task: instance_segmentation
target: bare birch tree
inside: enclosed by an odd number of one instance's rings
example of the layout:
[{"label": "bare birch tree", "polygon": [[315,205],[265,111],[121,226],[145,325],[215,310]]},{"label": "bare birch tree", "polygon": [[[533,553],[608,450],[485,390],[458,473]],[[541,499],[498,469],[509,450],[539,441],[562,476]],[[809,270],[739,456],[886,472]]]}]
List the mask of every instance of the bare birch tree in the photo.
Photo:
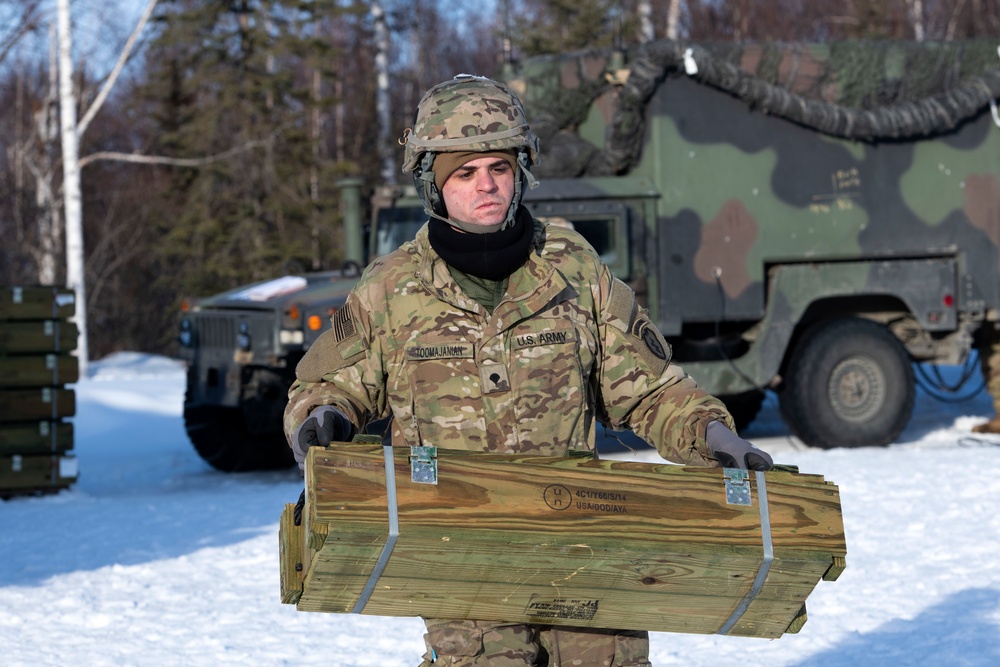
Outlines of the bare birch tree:
[{"label": "bare birch tree", "polygon": [[667,39],[675,40],[678,38],[679,30],[680,4],[680,0],[668,0],[667,14],[666,35]]},{"label": "bare birch tree", "polygon": [[115,66],[94,102],[78,124],[77,117],[77,100],[73,85],[72,35],[69,0],[58,0],[57,7],[60,116],[63,166],[63,192],[66,232],[67,286],[74,290],[76,302],[76,321],[79,331],[77,351],[81,376],[86,377],[89,366],[89,347],[88,343],[86,285],[84,259],[83,218],[80,176],[79,143],[81,136],[103,104],[121,72],[139,35],[152,14],[158,0],[149,0],[147,7],[119,57]]},{"label": "bare birch tree", "polygon": [[375,0],[370,8],[375,27],[375,65],[377,81],[376,106],[378,121],[378,153],[381,165],[381,179],[384,185],[395,185],[396,181],[394,159],[390,142],[391,130],[391,117],[389,91],[389,70],[388,66],[389,44],[389,31],[385,13],[379,1]]},{"label": "bare birch tree", "polygon": [[86,295],[83,256],[82,207],[78,155],[78,142],[75,92],[73,88],[72,37],[70,21],[69,0],[58,0],[57,9],[60,114],[63,166],[63,193],[66,230],[67,286],[75,291],[76,303],[75,318],[79,332],[77,351],[81,377],[87,377],[89,362],[86,309]]},{"label": "bare birch tree", "polygon": [[924,11],[923,0],[905,0],[915,40],[919,42],[925,40],[924,15]]},{"label": "bare birch tree", "polygon": [[655,38],[655,30],[652,15],[653,13],[651,0],[639,0],[636,11],[639,23],[639,39],[640,43],[652,42]]}]

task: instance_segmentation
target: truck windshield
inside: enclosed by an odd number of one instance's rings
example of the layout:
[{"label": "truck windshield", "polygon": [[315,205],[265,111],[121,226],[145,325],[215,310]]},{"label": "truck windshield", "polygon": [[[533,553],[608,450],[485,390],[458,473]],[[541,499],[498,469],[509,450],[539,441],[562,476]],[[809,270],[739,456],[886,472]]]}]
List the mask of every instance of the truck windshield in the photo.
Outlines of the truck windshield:
[{"label": "truck windshield", "polygon": [[381,256],[392,252],[405,242],[413,239],[420,228],[426,221],[426,215],[421,207],[398,207],[379,210],[376,238],[375,256]]}]

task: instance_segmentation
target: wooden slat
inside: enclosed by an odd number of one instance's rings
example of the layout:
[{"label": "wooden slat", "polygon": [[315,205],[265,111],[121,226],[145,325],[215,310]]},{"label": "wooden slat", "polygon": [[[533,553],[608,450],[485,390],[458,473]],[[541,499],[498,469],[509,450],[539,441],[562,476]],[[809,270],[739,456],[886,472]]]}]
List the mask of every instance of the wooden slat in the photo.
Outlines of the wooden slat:
[{"label": "wooden slat", "polygon": [[15,286],[13,287],[0,287],[0,320],[22,320],[67,319],[75,314],[74,291],[63,287],[39,286]]},{"label": "wooden slat", "polygon": [[[465,531],[454,537],[420,531],[416,535],[402,534],[394,550],[390,571],[396,569],[424,582],[447,583],[475,573],[476,582],[501,584],[512,582],[511,569],[530,573],[533,582],[558,582],[571,575],[573,585],[594,589],[641,592],[660,589],[702,595],[732,597],[746,593],[748,575],[756,573],[761,561],[760,555],[743,555],[692,551],[681,560],[672,556],[661,556],[656,550],[622,546],[621,537],[612,545],[610,540],[604,545],[559,543],[546,534],[519,534],[517,543],[501,536]],[[367,577],[385,542],[383,533],[347,533],[338,530],[329,537],[312,569],[315,575],[317,566],[341,576]],[[818,558],[805,559],[779,556],[771,568],[768,583],[781,586],[765,589],[762,595],[788,601],[803,600],[798,591],[811,591],[819,580],[828,561]],[[441,559],[442,541],[447,543],[448,560]],[[566,563],[587,563],[568,570]]]},{"label": "wooden slat", "polygon": [[0,421],[33,421],[69,417],[75,415],[75,390],[66,388],[54,388],[46,387],[40,388],[15,390],[7,389],[0,389]]},{"label": "wooden slat", "polygon": [[78,329],[75,323],[59,320],[48,319],[32,321],[16,321],[0,320],[0,355],[9,354],[59,352],[67,352],[76,349],[78,340]]},{"label": "wooden slat", "polygon": [[[577,458],[523,457],[441,452],[438,485],[411,483],[408,452],[395,452],[398,503],[401,521],[411,526],[486,528],[513,532],[536,531],[594,541],[627,535],[630,543],[651,541],[659,545],[677,540],[704,550],[736,550],[743,548],[760,554],[761,534],[755,487],[752,507],[726,504],[722,470]],[[335,452],[319,450],[313,466],[313,481],[309,490],[314,523],[356,522],[362,525],[385,523],[387,510],[381,447],[340,444]],[[818,476],[768,472],[772,538],[776,549],[782,547],[843,555],[845,548],[838,489]],[[804,477],[812,477],[813,484],[802,484]],[[566,509],[552,509],[566,502]]]},{"label": "wooden slat", "polygon": [[294,524],[293,516],[295,504],[286,504],[281,516],[279,524],[279,549],[281,602],[287,604],[295,604],[300,600],[303,589],[304,569],[303,542],[304,536],[302,527]]},{"label": "wooden slat", "polygon": [[0,388],[10,388],[55,386],[75,383],[79,378],[79,364],[77,358],[68,354],[33,354],[0,356]]},{"label": "wooden slat", "polygon": [[[443,596],[435,615],[448,618],[461,611],[455,606],[468,603],[473,618],[511,620],[506,615],[519,604],[523,614],[532,600],[562,598],[592,601],[600,613],[592,620],[603,627],[680,630],[675,626],[692,613],[710,619],[701,631],[714,633],[748,589],[748,577],[759,565],[759,559],[717,557],[714,562],[693,563],[695,559],[641,552],[620,547],[598,551],[591,547],[545,544],[543,535],[526,545],[486,543],[450,544],[446,562],[424,540],[402,536],[365,609],[365,613],[395,616],[413,615],[414,601]],[[760,596],[754,601],[743,622],[730,633],[757,636],[765,625],[767,636],[779,636],[818,582],[822,565],[815,561],[789,561],[778,557]],[[299,608],[308,611],[350,612],[354,607],[383,542],[373,535],[365,558],[346,566],[341,544],[322,550],[312,562]],[[467,590],[461,582],[476,582],[468,591],[476,597],[462,602],[446,600],[448,592]],[[363,535],[352,536],[355,554],[366,547]],[[665,604],[676,613],[672,616],[659,609]],[[336,532],[327,541],[341,540]],[[557,619],[565,623],[575,620],[568,617]]]},{"label": "wooden slat", "polygon": [[794,617],[792,621],[786,629],[785,632],[791,634],[798,633],[804,625],[807,620],[807,612],[804,604],[799,613]]},{"label": "wooden slat", "polygon": [[75,458],[71,456],[27,456],[14,455],[10,456],[0,456],[0,497],[24,492],[56,490],[70,486],[76,479],[76,465]]},{"label": "wooden slat", "polygon": [[[764,554],[756,480],[752,481],[751,506],[727,504],[722,470],[578,458],[503,456],[439,451],[437,485],[412,483],[407,449],[393,452],[400,537],[362,613],[533,622],[684,632],[717,632],[752,588]],[[313,449],[306,464],[305,543],[317,552],[305,555],[304,576],[298,609],[341,613],[353,611],[388,538],[388,503],[382,446],[335,444],[327,449]],[[728,634],[775,637],[804,623],[803,604],[820,579],[841,567],[846,552],[838,489],[818,475],[775,472],[765,474],[774,559],[762,589]]]},{"label": "wooden slat", "polygon": [[0,455],[17,454],[29,454],[62,453],[72,449],[74,433],[72,423],[46,420],[31,422],[6,422],[0,423]]},{"label": "wooden slat", "polygon": [[834,556],[831,566],[827,572],[823,574],[823,579],[829,581],[835,581],[846,568],[846,558],[839,556]]},{"label": "wooden slat", "polygon": [[[463,581],[439,581],[432,587],[404,572],[402,576],[390,570],[381,577],[365,609],[364,614],[391,616],[429,615],[438,618],[458,618],[574,625],[596,627],[710,634],[716,633],[735,607],[732,598],[664,590],[631,591],[627,594],[608,588],[590,588],[574,583],[560,588],[548,582],[533,583],[529,574],[505,584],[477,582],[475,586],[465,585]],[[298,606],[298,610],[340,613],[350,612],[368,578],[319,571],[310,573]],[[739,636],[779,637],[803,607],[803,601],[776,600],[760,597],[755,600],[741,621],[729,634]]]}]

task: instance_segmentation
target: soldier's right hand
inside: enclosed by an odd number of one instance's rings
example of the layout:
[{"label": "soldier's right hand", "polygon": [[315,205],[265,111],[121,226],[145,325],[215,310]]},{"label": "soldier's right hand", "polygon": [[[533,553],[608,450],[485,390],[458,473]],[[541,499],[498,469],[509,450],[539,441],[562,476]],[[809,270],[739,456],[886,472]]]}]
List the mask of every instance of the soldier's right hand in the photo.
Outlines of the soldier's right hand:
[{"label": "soldier's right hand", "polygon": [[346,415],[334,406],[325,405],[318,407],[312,411],[304,422],[294,432],[292,440],[292,449],[294,457],[300,468],[304,469],[304,463],[308,449],[315,446],[326,446],[333,441],[349,441],[353,435],[354,427]]},{"label": "soldier's right hand", "polygon": [[725,424],[713,420],[706,429],[706,442],[712,454],[722,467],[765,471],[770,469],[774,464],[771,456],[748,441],[741,438],[730,430]]}]

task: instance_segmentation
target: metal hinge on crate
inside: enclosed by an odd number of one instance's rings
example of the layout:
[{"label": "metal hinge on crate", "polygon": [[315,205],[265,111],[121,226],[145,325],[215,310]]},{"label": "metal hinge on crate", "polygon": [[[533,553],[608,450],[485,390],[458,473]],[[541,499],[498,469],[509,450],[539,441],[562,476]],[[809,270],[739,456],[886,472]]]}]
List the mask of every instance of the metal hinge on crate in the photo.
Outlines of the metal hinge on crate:
[{"label": "metal hinge on crate", "polygon": [[751,494],[751,490],[749,478],[749,471],[745,469],[733,468],[724,468],[723,470],[725,481],[726,503],[732,505],[739,505],[748,506],[752,505]]},{"label": "metal hinge on crate", "polygon": [[433,446],[412,446],[410,459],[411,467],[411,481],[415,483],[433,484],[437,484],[438,479],[437,448]]}]

